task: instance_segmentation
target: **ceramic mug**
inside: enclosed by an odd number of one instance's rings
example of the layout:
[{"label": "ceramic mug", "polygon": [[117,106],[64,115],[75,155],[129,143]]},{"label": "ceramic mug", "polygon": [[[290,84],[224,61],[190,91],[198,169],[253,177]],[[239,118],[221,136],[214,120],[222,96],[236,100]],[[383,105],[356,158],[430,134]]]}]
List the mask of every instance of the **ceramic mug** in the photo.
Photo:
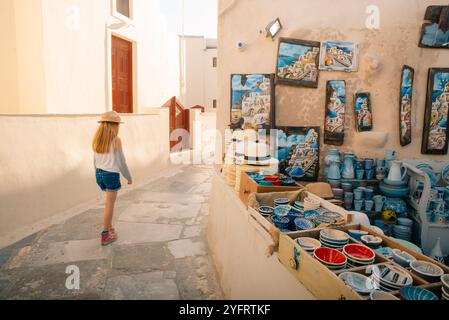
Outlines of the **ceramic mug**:
[{"label": "ceramic mug", "polygon": [[366,160],[361,159],[357,159],[356,162],[356,169],[361,170],[359,169],[364,169],[364,161]]},{"label": "ceramic mug", "polygon": [[364,191],[365,190],[361,189],[357,188],[358,189],[355,189],[353,193],[354,193],[354,199],[357,200],[361,200],[363,199]]},{"label": "ceramic mug", "polygon": [[374,201],[372,200],[366,200],[365,203],[365,210],[368,211],[372,211],[374,205]]},{"label": "ceramic mug", "polygon": [[371,170],[367,170],[366,173],[366,179],[369,180],[373,180],[375,178],[376,174],[376,170],[374,169],[369,169]]},{"label": "ceramic mug", "polygon": [[374,191],[371,189],[366,189],[364,193],[365,193],[365,199],[368,200],[373,200],[374,195]]},{"label": "ceramic mug", "polygon": [[357,169],[356,172],[356,176],[357,180],[363,180],[365,175],[365,170],[363,169]]},{"label": "ceramic mug", "polygon": [[355,200],[354,203],[354,207],[355,211],[361,211],[363,207],[364,201],[365,200]]},{"label": "ceramic mug", "polygon": [[377,195],[378,196],[374,196],[373,198],[375,206],[375,211],[377,212],[381,212],[383,208],[384,204],[386,200],[386,198],[385,196]]},{"label": "ceramic mug", "polygon": [[371,170],[373,167],[374,163],[374,159],[365,159],[365,170]]}]

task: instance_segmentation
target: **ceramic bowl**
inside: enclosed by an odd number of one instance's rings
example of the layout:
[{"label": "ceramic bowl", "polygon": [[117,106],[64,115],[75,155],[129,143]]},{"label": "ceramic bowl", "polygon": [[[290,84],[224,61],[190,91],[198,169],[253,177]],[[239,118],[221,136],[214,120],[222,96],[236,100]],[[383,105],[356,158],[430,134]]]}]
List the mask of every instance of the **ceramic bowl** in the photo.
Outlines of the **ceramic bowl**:
[{"label": "ceramic bowl", "polygon": [[342,243],[349,241],[349,235],[345,232],[339,230],[333,229],[324,229],[320,231],[320,237],[331,242]]},{"label": "ceramic bowl", "polygon": [[369,233],[365,231],[359,230],[348,230],[348,234],[353,238],[357,240],[361,240],[361,237],[365,235],[368,235]]},{"label": "ceramic bowl", "polygon": [[400,299],[393,295],[387,292],[386,292],[378,290],[371,292],[370,297],[371,300],[400,300]]},{"label": "ceramic bowl", "polygon": [[405,299],[406,300],[439,300],[437,296],[432,292],[428,290],[419,287],[409,286],[411,287],[406,287],[401,289],[400,292],[401,297]]},{"label": "ceramic bowl", "polygon": [[320,206],[320,201],[308,197],[304,199],[304,208],[306,211],[311,210],[315,210],[319,208]]},{"label": "ceramic bowl", "polygon": [[408,185],[404,186],[394,186],[388,185],[383,182],[382,181],[379,185],[380,192],[381,191],[386,197],[400,198],[405,196],[409,194],[409,189]]},{"label": "ceramic bowl", "polygon": [[448,293],[449,291],[449,274],[445,274],[440,277],[442,278],[440,278],[443,285],[447,290]]},{"label": "ceramic bowl", "polygon": [[344,272],[339,275],[339,278],[343,280],[345,284],[349,286],[355,291],[362,295],[368,295],[372,292],[377,288],[373,280],[361,274],[353,272]]},{"label": "ceramic bowl", "polygon": [[285,217],[281,217],[273,215],[271,218],[273,222],[279,229],[283,229],[284,230],[288,229],[289,219]]},{"label": "ceramic bowl", "polygon": [[296,227],[297,230],[307,230],[315,228],[315,224],[311,221],[305,218],[296,218],[294,221],[294,223]]},{"label": "ceramic bowl", "polygon": [[326,265],[335,266],[339,266],[346,265],[347,261],[347,260],[346,256],[337,250],[329,248],[324,248],[323,247],[316,249],[314,252],[314,257],[321,262]]},{"label": "ceramic bowl", "polygon": [[313,251],[316,249],[321,247],[321,243],[317,240],[313,238],[307,237],[301,237],[296,239],[295,238],[295,242],[299,244],[301,247],[307,251]]},{"label": "ceramic bowl", "polygon": [[380,284],[386,287],[399,288],[412,285],[413,283],[413,279],[411,275],[407,271],[401,267],[390,264],[384,263],[373,266],[372,270],[373,272],[373,278],[379,280]]},{"label": "ceramic bowl", "polygon": [[260,207],[259,208],[259,213],[265,216],[269,216],[269,215],[273,214],[274,210],[274,208],[272,207],[266,206],[262,206]]},{"label": "ceramic bowl", "polygon": [[284,205],[288,205],[290,202],[291,201],[287,198],[278,198],[280,199],[275,199],[274,201],[275,205],[281,206]]},{"label": "ceramic bowl", "polygon": [[413,261],[410,263],[410,267],[412,270],[412,272],[430,282],[435,282],[439,281],[439,280],[444,273],[444,270],[438,266],[434,264],[429,262],[416,260],[417,261]]},{"label": "ceramic bowl", "polygon": [[382,247],[375,250],[376,253],[377,251],[377,253],[382,255],[387,258],[393,257],[392,256],[392,249],[389,247]]},{"label": "ceramic bowl", "polygon": [[291,207],[286,205],[282,205],[284,206],[278,206],[274,209],[273,214],[274,216],[283,217],[287,217],[291,209]]},{"label": "ceramic bowl", "polygon": [[362,236],[361,239],[362,242],[370,247],[373,246],[378,246],[382,244],[382,239],[379,237],[371,235],[364,235],[366,236]]},{"label": "ceramic bowl", "polygon": [[398,249],[393,249],[392,252],[393,260],[397,263],[403,267],[409,267],[409,266],[412,261],[416,261],[416,258],[406,252],[402,251]]},{"label": "ceramic bowl", "polygon": [[371,249],[363,245],[355,244],[349,244],[343,247],[343,253],[350,258],[358,260],[358,261],[367,262],[373,261],[374,258],[375,260],[375,252]]}]

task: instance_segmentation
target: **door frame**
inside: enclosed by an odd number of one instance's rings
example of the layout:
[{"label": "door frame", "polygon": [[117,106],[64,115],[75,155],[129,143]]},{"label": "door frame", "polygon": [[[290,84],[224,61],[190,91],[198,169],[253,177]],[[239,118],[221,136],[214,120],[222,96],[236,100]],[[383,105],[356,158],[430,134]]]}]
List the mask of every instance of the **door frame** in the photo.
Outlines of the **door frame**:
[{"label": "door frame", "polygon": [[138,44],[136,40],[130,37],[124,35],[118,31],[113,31],[109,29],[107,31],[106,43],[107,42],[106,49],[107,47],[106,58],[106,85],[107,89],[106,96],[106,111],[113,111],[113,99],[112,76],[112,37],[114,36],[129,42],[132,44],[132,58],[131,56],[132,64],[132,92],[133,110],[133,114],[138,113],[139,107],[137,103],[138,101],[138,94],[137,87],[138,89],[137,81],[138,83],[137,70],[137,56]]}]

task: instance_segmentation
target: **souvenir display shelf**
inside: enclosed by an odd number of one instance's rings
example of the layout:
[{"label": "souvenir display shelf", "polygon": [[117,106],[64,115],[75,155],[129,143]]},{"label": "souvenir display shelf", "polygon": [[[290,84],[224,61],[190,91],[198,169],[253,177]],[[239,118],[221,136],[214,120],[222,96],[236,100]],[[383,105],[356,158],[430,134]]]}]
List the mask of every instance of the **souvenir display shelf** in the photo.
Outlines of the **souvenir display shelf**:
[{"label": "souvenir display shelf", "polygon": [[[429,222],[426,215],[429,204],[430,198],[431,182],[428,176],[422,171],[410,164],[404,162],[404,165],[407,169],[407,174],[409,178],[410,193],[407,198],[407,202],[414,211],[414,213],[410,216],[415,220],[415,224],[419,226],[417,230],[420,243],[424,253],[428,254],[432,249],[438,238],[441,238],[441,243],[443,252],[449,251],[449,224],[443,225],[435,223]],[[420,183],[424,183],[424,188],[420,199],[414,199],[413,194],[414,196],[415,191]]]},{"label": "souvenir display shelf", "polygon": [[[320,229],[315,229],[288,234],[280,234],[278,257],[280,261],[298,281],[302,283],[317,299],[326,300],[366,300],[370,297],[360,295],[342,281],[338,276],[341,272],[354,272],[363,274],[367,276],[371,273],[369,266],[360,267],[335,271],[330,270],[297,244],[294,239],[301,237],[306,237],[319,238]],[[379,234],[371,228],[359,225],[347,225],[347,226],[332,228],[344,231],[351,230],[361,230],[366,231],[370,234],[379,237],[383,240],[383,245],[395,249],[399,249],[408,253],[413,256],[418,260],[430,262],[442,268],[446,274],[449,273],[448,267],[435,261],[404,246],[390,238],[383,235]],[[414,274],[409,272],[413,279],[413,286],[431,289],[440,297],[442,282],[431,283]],[[381,263],[387,263],[398,266],[395,262],[376,252],[374,265]],[[351,237],[350,243],[362,244],[361,242]],[[399,291],[392,292],[392,294],[399,297]]]}]

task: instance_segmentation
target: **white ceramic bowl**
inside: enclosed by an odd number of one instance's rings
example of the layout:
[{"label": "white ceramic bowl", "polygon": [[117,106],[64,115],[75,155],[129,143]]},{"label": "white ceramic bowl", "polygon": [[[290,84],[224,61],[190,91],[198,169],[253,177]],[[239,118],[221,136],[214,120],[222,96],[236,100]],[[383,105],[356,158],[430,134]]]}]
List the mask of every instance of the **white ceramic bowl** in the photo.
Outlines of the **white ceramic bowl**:
[{"label": "white ceramic bowl", "polygon": [[349,235],[345,232],[339,230],[333,229],[324,229],[320,231],[320,237],[331,242],[335,242],[343,244],[349,241]]},{"label": "white ceramic bowl", "polygon": [[355,291],[363,295],[367,295],[374,291],[377,287],[375,283],[372,279],[365,276],[361,274],[353,272],[344,272],[339,275],[340,280],[341,279],[349,286]]},{"label": "white ceramic bowl", "polygon": [[411,261],[410,266],[413,272],[419,276],[430,282],[435,282],[439,280],[444,273],[444,270],[438,266],[432,263],[424,261],[417,260],[412,262]]},{"label": "white ceramic bowl", "polygon": [[402,251],[398,249],[393,249],[392,252],[393,257],[394,261],[404,267],[409,267],[409,266],[412,261],[416,261],[416,258],[406,252]]},{"label": "white ceramic bowl", "polygon": [[308,237],[300,237],[295,240],[302,248],[308,251],[312,251],[320,247],[321,247],[321,242],[316,239]]},{"label": "white ceramic bowl", "polygon": [[443,285],[447,290],[449,293],[449,274],[445,274],[441,276],[441,281],[443,284]]},{"label": "white ceramic bowl", "polygon": [[[399,288],[412,285],[413,283],[413,279],[411,275],[407,271],[401,267],[390,264],[384,263],[373,266],[373,277],[378,279],[381,283],[385,283],[388,286]],[[386,275],[382,277],[382,274],[387,268],[391,270]]]},{"label": "white ceramic bowl", "polygon": [[370,299],[373,300],[400,300],[399,298],[387,292],[386,292],[379,290],[375,290],[377,291],[373,291],[370,295]]}]

